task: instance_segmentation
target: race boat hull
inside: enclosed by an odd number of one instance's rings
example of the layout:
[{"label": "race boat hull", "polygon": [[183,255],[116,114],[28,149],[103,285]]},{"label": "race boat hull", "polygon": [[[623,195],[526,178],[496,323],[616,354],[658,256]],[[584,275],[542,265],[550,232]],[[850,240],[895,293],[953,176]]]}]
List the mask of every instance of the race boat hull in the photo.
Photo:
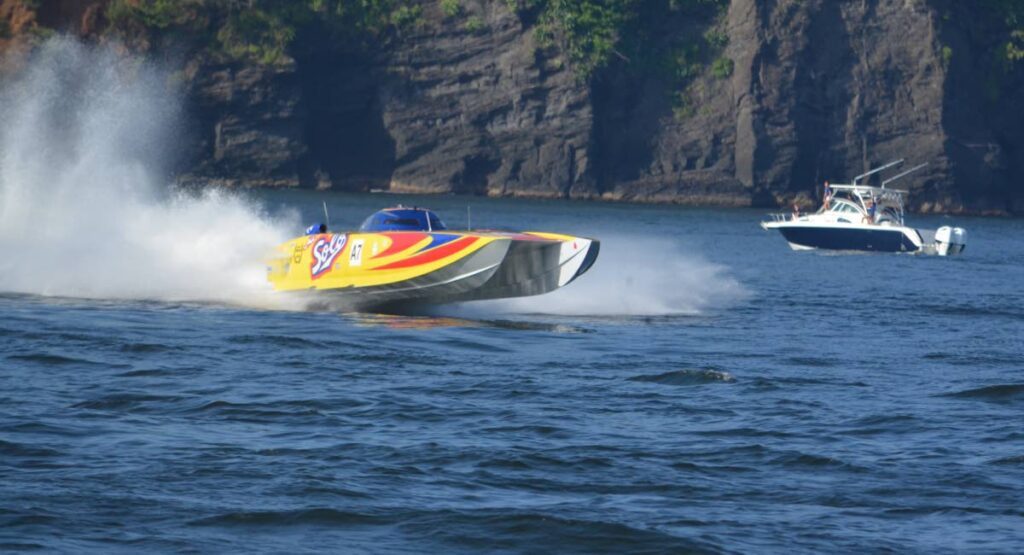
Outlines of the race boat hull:
[{"label": "race boat hull", "polygon": [[387,231],[372,233],[317,234],[292,240],[280,246],[276,257],[268,261],[268,279],[277,291],[310,292],[338,297],[355,308],[362,308],[409,302],[435,304],[542,294],[564,286],[588,270],[597,258],[600,243],[592,239],[545,233]]},{"label": "race boat hull", "polygon": [[598,241],[573,237],[572,240],[534,241],[513,240],[501,265],[485,284],[460,296],[458,301],[504,298],[544,294],[566,285],[587,271],[596,260],[601,245]]},{"label": "race boat hull", "polygon": [[898,253],[899,252],[918,252],[922,247],[922,241],[919,233],[912,228],[893,226],[836,224],[837,225],[819,225],[803,222],[784,223],[778,222],[764,223],[764,229],[777,229],[794,250],[820,249]]}]

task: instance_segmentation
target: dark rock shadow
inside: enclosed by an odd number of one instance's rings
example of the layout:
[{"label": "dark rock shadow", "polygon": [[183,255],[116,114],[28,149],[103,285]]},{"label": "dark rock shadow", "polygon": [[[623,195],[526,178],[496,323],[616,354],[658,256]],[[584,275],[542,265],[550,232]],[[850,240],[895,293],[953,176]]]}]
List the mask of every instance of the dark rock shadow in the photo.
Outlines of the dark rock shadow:
[{"label": "dark rock shadow", "polygon": [[304,185],[348,191],[365,191],[389,188],[395,163],[395,143],[384,124],[377,63],[365,54],[318,53],[299,59],[298,64],[303,101],[307,109],[305,135],[310,154],[304,166]]},{"label": "dark rock shadow", "polygon": [[[939,38],[947,58],[942,110],[943,125],[948,135],[945,150],[950,163],[948,178],[938,181],[922,200],[939,203],[959,201],[964,209],[975,212],[1024,213],[1024,188],[1019,186],[1024,170],[1024,104],[1020,100],[1024,94],[1024,63],[1006,60],[1002,45],[1011,31],[1000,12],[992,7],[981,9],[971,4],[944,0],[929,0],[935,9],[945,15],[938,19]],[[956,211],[957,205],[942,207]]]},{"label": "dark rock shadow", "polygon": [[593,105],[592,151],[591,162],[599,193],[608,192],[624,184],[662,192],[679,186],[680,178],[692,184],[707,183],[707,175],[721,155],[720,137],[716,136],[712,125],[696,114],[704,109],[700,95],[690,91],[691,85],[703,85],[714,59],[721,54],[724,44],[715,44],[707,35],[723,12],[724,3],[708,2],[676,7],[652,2],[639,5],[637,19],[624,31],[620,49],[612,59],[610,65],[591,80],[591,97]]},{"label": "dark rock shadow", "polygon": [[[839,2],[820,2],[820,10],[810,15],[807,42],[800,61],[796,64],[794,124],[798,145],[796,157],[788,186],[789,191],[814,191],[815,196],[820,194],[820,186],[826,180],[838,181],[847,176],[842,175],[846,164],[842,155],[847,112],[853,99],[852,76],[853,67],[857,62]],[[863,137],[866,131],[858,128],[857,133]]]}]

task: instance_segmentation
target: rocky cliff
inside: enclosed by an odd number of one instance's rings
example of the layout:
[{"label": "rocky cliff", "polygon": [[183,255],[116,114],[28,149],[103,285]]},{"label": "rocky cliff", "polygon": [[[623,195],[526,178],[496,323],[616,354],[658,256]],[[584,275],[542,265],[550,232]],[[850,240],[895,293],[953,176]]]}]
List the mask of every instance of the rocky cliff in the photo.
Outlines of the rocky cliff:
[{"label": "rocky cliff", "polygon": [[[559,43],[540,39],[537,14],[506,1],[464,0],[460,2],[407,1],[415,10],[416,22],[371,42],[336,41],[328,34],[308,34],[285,56],[270,62],[211,55],[200,40],[171,26],[124,44],[176,63],[190,106],[192,139],[181,167],[181,179],[188,182],[426,192],[767,206],[815,202],[822,180],[847,178],[895,157],[930,165],[904,184],[912,190],[912,208],[924,212],[1024,213],[1024,64],[998,56],[1010,31],[1006,19],[969,3],[944,0],[738,0],[702,3],[693,9],[656,11],[635,21],[646,38],[583,77]],[[104,41],[115,35],[104,17],[109,1],[63,0],[35,3],[1,0],[0,45],[12,49],[26,29],[57,29]]]}]

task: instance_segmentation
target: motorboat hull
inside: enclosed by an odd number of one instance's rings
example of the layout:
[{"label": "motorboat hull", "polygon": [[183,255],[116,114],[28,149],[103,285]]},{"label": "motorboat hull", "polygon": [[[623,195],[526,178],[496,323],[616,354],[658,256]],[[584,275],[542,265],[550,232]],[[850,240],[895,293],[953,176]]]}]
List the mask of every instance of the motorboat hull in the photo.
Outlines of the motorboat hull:
[{"label": "motorboat hull", "polygon": [[774,228],[779,230],[788,243],[796,250],[817,249],[881,252],[916,252],[921,249],[922,243],[919,233],[915,229],[905,227],[868,225],[817,225],[800,223],[784,224],[766,224],[766,229]]},{"label": "motorboat hull", "polygon": [[303,292],[340,299],[347,305],[359,309],[398,303],[418,303],[435,304],[543,294],[567,284],[587,271],[597,258],[600,242],[589,239],[548,233],[445,232],[397,232],[322,234],[294,239],[280,246],[276,257],[268,261],[268,279],[277,291]]}]

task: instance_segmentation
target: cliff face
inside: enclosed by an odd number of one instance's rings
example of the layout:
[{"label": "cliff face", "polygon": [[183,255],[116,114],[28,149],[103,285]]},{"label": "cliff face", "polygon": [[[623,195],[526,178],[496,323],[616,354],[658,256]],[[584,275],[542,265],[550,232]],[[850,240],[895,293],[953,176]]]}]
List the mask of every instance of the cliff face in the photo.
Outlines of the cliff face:
[{"label": "cliff face", "polygon": [[296,186],[309,181],[308,160],[310,149],[304,133],[309,124],[300,78],[293,64],[279,67],[247,66],[232,64],[205,64],[194,62],[188,65],[184,74],[193,117],[191,155],[187,158],[181,179],[186,182],[260,186]]},{"label": "cliff face", "polygon": [[[577,81],[570,70],[538,55],[534,37],[502,3],[483,2],[463,8],[468,11],[459,18],[445,18],[435,3],[424,3],[425,24],[398,40],[394,48],[370,64],[350,59],[340,63],[329,56],[303,61],[315,82],[309,89],[312,109],[329,115],[311,135],[318,146],[317,165],[329,175],[331,184],[345,189],[379,187],[404,192],[450,192],[529,196],[569,196],[585,183],[588,175],[587,152],[592,121],[588,90]],[[479,22],[479,29],[465,24],[468,19]]]},{"label": "cliff face", "polygon": [[[502,4],[486,2],[466,6],[461,18],[445,17],[435,2],[423,2],[424,23],[410,30],[384,51],[344,51],[324,44],[289,63],[268,68],[192,63],[187,80],[198,128],[205,130],[196,149],[196,164],[187,171],[189,181],[306,186],[344,190],[384,189],[399,192],[446,192],[545,197],[588,196],[593,194],[587,156],[592,126],[590,92],[564,63],[539,55],[533,32]],[[480,27],[466,26],[468,17],[479,22]]]},{"label": "cliff face", "polygon": [[[714,200],[721,195],[737,204],[785,202],[796,196],[809,200],[823,180],[850,177],[871,165],[898,158],[931,162],[928,171],[916,179],[919,203],[938,197],[946,209],[958,209],[945,146],[943,102],[946,73],[939,58],[933,11],[922,4],[902,1],[838,2],[827,0],[776,3],[751,0],[732,0],[724,24],[729,40],[723,55],[735,63],[731,77],[700,76],[690,89],[696,91],[697,112],[682,119],[647,113],[658,108],[659,86],[633,82],[637,102],[618,101],[607,107],[614,131],[624,126],[628,134],[619,141],[649,145],[635,160],[618,160],[609,167],[630,173],[612,174],[607,186],[615,197]],[[612,157],[622,152],[607,138]]]},{"label": "cliff face", "polygon": [[[558,48],[538,43],[534,21],[510,11],[505,2],[462,0],[458,16],[446,15],[437,1],[420,0],[421,21],[374,48],[349,48],[323,41],[275,65],[217,62],[197,49],[188,51],[183,75],[194,121],[192,155],[182,169],[184,181],[412,192],[443,192],[761,206],[815,202],[822,181],[847,179],[885,161],[901,158],[930,165],[900,185],[912,189],[911,208],[923,211],[1024,212],[1024,62],[1014,65],[995,59],[1000,21],[979,14],[975,6],[951,0],[732,0],[721,13],[702,18],[686,12],[650,23],[654,49],[713,30],[719,38],[714,67],[707,61],[683,80],[640,69],[638,60],[622,55],[586,81],[579,78]],[[102,19],[89,2],[67,1],[44,16],[73,20],[76,31]],[[26,18],[2,0],[0,19]]]}]

